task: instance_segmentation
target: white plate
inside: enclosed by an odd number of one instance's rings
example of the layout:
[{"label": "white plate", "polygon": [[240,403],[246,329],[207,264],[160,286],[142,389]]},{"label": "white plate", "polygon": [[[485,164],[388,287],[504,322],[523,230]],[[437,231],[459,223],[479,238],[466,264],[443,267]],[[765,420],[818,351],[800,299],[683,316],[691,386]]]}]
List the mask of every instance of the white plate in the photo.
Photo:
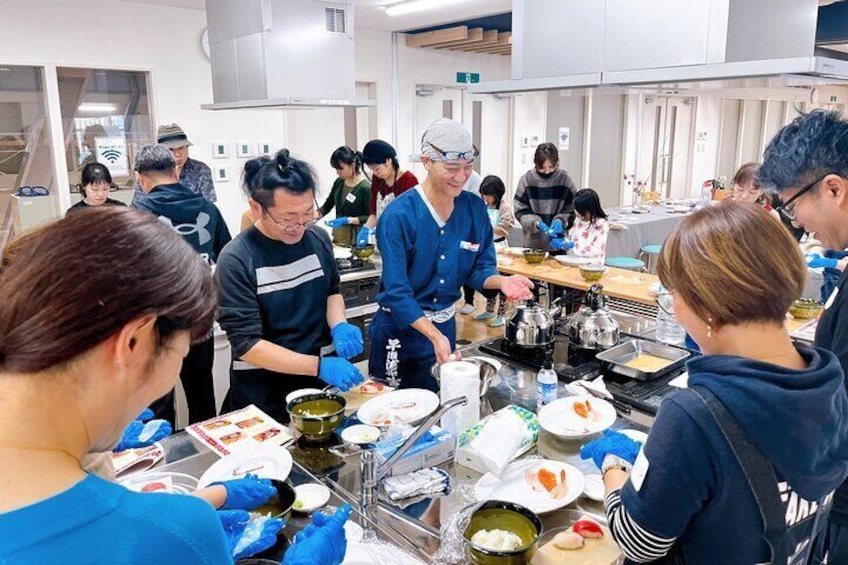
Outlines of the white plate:
[{"label": "white plate", "polygon": [[412,425],[418,424],[437,409],[439,405],[439,397],[433,392],[423,389],[416,389],[412,388],[392,391],[367,401],[358,409],[358,419],[365,424],[385,427],[397,420]]},{"label": "white plate", "polygon": [[604,486],[602,475],[598,474],[585,475],[585,482],[583,494],[588,498],[596,501],[603,502],[605,498],[605,484]]},{"label": "white plate", "polygon": [[292,468],[292,455],[284,447],[271,445],[259,445],[240,450],[221,459],[212,465],[202,476],[197,488],[203,488],[214,482],[230,480],[240,478],[249,473],[254,474],[261,478],[267,478],[285,481],[288,477]]},{"label": "white plate", "polygon": [[515,256],[522,257],[524,251],[529,248],[523,247],[508,247],[503,250],[505,254]]},{"label": "white plate", "polygon": [[[583,473],[576,468],[563,462],[544,459],[518,460],[509,464],[499,476],[490,472],[483,476],[475,486],[475,495],[479,501],[494,500],[501,500],[515,503],[526,507],[538,514],[549,512],[562,508],[574,501],[583,493],[585,480]],[[529,473],[536,472],[543,468],[547,469],[557,475],[564,470],[566,474],[567,493],[560,499],[554,499],[546,490],[538,491],[533,489],[525,476]]]},{"label": "white plate", "polygon": [[344,429],[341,433],[341,437],[344,442],[356,445],[371,444],[376,442],[379,438],[381,433],[379,428],[370,425],[360,424],[358,425],[354,425]]},{"label": "white plate", "polygon": [[667,291],[665,288],[660,282],[655,282],[650,285],[648,290],[651,295],[655,297]]},{"label": "white plate", "polygon": [[[572,396],[558,399],[543,407],[538,414],[539,423],[541,428],[558,437],[571,440],[582,439],[601,432],[612,426],[617,417],[615,409],[612,405],[604,400],[586,395]],[[579,416],[574,410],[575,403],[584,403],[588,400],[594,414],[587,419]]]},{"label": "white plate", "polygon": [[586,265],[592,262],[592,258],[581,257],[574,255],[557,255],[553,258],[563,265],[568,266],[575,266]]},{"label": "white plate", "polygon": [[175,494],[189,494],[195,491],[198,487],[198,481],[195,477],[183,473],[169,472],[149,472],[135,475],[119,481],[121,485],[135,492],[153,492]]},{"label": "white plate", "polygon": [[334,259],[348,259],[352,257],[352,253],[350,249],[333,246]]},{"label": "white plate", "polygon": [[[328,488],[321,484],[317,483],[307,483],[295,487],[296,500],[293,509],[297,512],[307,514],[311,513],[327,504],[330,498],[330,492]],[[298,502],[303,503],[298,506]]]},{"label": "white plate", "polygon": [[286,404],[299,397],[304,396],[308,394],[319,394],[323,392],[321,389],[313,388],[305,388],[296,390],[288,394],[285,398]]}]

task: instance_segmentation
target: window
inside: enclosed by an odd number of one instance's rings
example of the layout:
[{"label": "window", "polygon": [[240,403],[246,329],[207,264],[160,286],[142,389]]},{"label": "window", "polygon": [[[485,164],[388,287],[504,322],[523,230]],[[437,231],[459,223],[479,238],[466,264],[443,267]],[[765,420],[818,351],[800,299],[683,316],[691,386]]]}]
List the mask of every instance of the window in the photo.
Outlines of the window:
[{"label": "window", "polygon": [[[30,228],[58,217],[54,161],[44,91],[44,76],[42,67],[0,65],[0,250],[4,249],[14,235]],[[22,189],[33,196],[18,196],[19,188],[34,186],[37,190]]]},{"label": "window", "polygon": [[130,204],[133,194],[132,187],[134,183],[132,165],[136,151],[141,147],[155,142],[155,134],[152,130],[147,84],[147,74],[143,72],[59,67],[57,70],[60,102],[69,177],[73,203],[83,198],[79,191],[80,174],[86,163],[99,162],[109,167],[116,189],[111,197]]}]

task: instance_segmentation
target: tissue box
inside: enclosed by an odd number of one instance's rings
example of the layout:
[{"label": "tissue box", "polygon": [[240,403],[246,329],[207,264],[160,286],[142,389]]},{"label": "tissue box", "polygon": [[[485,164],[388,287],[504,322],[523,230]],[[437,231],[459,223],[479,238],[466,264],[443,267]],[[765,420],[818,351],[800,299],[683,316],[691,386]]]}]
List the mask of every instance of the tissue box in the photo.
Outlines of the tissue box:
[{"label": "tissue box", "polygon": [[[394,476],[413,472],[425,468],[437,466],[453,459],[456,451],[456,439],[451,433],[434,425],[422,438],[417,441],[403,457],[393,465],[386,476]],[[380,465],[391,456],[396,449],[395,445],[378,445],[376,449],[376,460]]]},{"label": "tissue box", "polygon": [[521,417],[527,426],[528,430],[527,436],[521,445],[519,453],[515,457],[519,456],[525,453],[535,445],[538,439],[540,428],[536,414],[516,405],[510,405],[493,414],[488,416],[461,434],[457,442],[456,463],[484,474],[489,471],[477,452],[469,445],[474,438],[478,436],[488,420],[496,414],[506,410],[511,410]]}]

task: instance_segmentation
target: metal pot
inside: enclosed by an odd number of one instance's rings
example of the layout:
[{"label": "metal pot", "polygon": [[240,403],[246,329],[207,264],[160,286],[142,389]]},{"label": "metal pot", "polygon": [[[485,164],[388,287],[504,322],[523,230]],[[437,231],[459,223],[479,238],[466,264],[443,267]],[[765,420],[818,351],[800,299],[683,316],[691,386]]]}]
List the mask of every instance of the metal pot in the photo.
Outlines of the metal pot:
[{"label": "metal pot", "polygon": [[617,322],[606,307],[606,298],[603,294],[603,286],[594,284],[587,292],[583,306],[569,318],[566,328],[566,333],[571,345],[581,348],[595,350],[603,350],[618,345],[620,337],[620,329]]},{"label": "metal pot", "polygon": [[556,317],[561,313],[561,309],[558,305],[559,299],[554,302],[554,308],[547,310],[530,300],[527,304],[518,305],[508,320],[505,333],[505,338],[515,345],[527,347],[547,346],[554,342],[556,330]]}]

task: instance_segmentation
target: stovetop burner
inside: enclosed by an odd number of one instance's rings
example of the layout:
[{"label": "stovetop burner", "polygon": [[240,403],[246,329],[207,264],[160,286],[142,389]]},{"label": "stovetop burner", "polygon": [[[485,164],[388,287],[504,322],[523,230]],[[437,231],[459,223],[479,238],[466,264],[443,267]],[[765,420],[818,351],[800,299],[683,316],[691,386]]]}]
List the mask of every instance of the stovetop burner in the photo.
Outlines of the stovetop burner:
[{"label": "stovetop burner", "polygon": [[[479,344],[480,350],[492,355],[533,370],[540,370],[550,351],[553,350],[554,369],[561,381],[589,380],[603,374],[609,389],[615,398],[649,414],[655,415],[663,398],[674,392],[675,388],[667,384],[686,370],[685,366],[668,374],[651,381],[640,381],[608,371],[604,371],[602,363],[596,359],[595,352],[571,347],[565,335],[557,335],[554,345],[546,347],[523,347],[514,345],[503,338],[498,338]],[[633,335],[621,334],[621,343],[634,339]]]},{"label": "stovetop burner", "polygon": [[557,335],[554,344],[548,346],[530,347],[517,346],[504,338],[498,338],[481,344],[480,349],[488,353],[534,370],[540,370],[549,354],[553,353],[554,369],[561,381],[570,382],[576,380],[593,378],[599,375],[601,371],[601,363],[595,359],[594,352],[578,348],[572,347],[565,336]]},{"label": "stovetop burner", "polygon": [[339,258],[335,258],[340,274],[371,270],[373,270],[377,267],[370,261],[353,257],[343,259]]}]

